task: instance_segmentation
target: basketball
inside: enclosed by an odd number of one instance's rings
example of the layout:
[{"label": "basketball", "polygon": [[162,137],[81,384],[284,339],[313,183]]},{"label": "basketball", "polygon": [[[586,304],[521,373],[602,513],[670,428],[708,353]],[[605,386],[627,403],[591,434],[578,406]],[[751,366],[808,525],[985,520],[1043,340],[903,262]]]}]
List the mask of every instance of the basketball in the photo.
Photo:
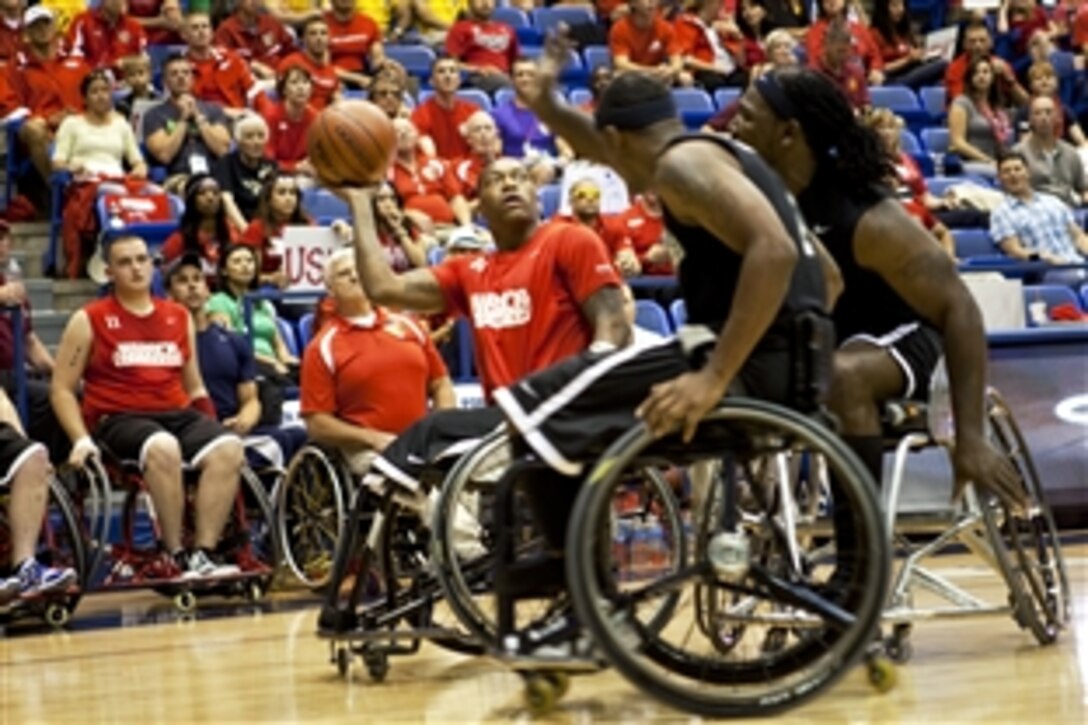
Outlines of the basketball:
[{"label": "basketball", "polygon": [[384,180],[396,147],[396,135],[391,121],[382,109],[367,101],[353,100],[338,102],[324,109],[313,122],[307,133],[307,145],[309,158],[320,179],[331,185],[370,185]]}]

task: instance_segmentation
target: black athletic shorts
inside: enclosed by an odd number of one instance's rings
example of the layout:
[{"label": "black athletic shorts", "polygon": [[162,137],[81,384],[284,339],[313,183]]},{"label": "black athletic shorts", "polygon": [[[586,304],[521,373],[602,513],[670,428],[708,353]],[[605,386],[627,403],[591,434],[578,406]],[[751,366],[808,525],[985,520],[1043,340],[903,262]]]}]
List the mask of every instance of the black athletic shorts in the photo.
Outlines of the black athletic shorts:
[{"label": "black athletic shorts", "polygon": [[[605,354],[585,352],[495,392],[495,399],[510,422],[538,455],[559,472],[569,476],[580,475],[584,463],[596,459],[605,448],[636,424],[635,410],[647,397],[652,386],[701,367],[717,337],[707,328],[701,328],[697,343],[675,337],[652,346],[628,348]],[[730,388],[728,394],[749,396],[790,405],[795,391],[791,373],[791,356],[788,345],[768,345],[751,356]]]},{"label": "black athletic shorts", "polygon": [[448,462],[450,466],[462,455],[472,449],[482,438],[503,425],[503,414],[497,407],[475,409],[449,409],[437,411],[428,415],[410,427],[394,440],[372,463],[372,470],[412,490],[418,490],[421,485],[421,477],[427,469]]},{"label": "black athletic shorts", "polygon": [[45,446],[27,438],[9,424],[0,422],[0,486],[8,486],[22,465],[36,452],[40,450],[45,452]]},{"label": "black athletic shorts", "polygon": [[208,453],[217,446],[228,441],[241,442],[239,438],[216,421],[196,410],[187,408],[182,410],[162,412],[135,412],[109,415],[99,422],[93,434],[96,441],[119,461],[138,464],[141,469],[145,467],[147,443],[156,435],[169,435],[177,439],[180,446],[183,463],[196,467]]},{"label": "black athletic shorts", "polygon": [[842,344],[846,345],[852,341],[864,341],[886,350],[900,368],[904,377],[904,388],[899,396],[903,398],[924,402],[928,400],[930,389],[930,381],[934,371],[943,354],[942,340],[938,332],[930,326],[917,322],[902,325],[881,335],[859,334],[850,337]]}]

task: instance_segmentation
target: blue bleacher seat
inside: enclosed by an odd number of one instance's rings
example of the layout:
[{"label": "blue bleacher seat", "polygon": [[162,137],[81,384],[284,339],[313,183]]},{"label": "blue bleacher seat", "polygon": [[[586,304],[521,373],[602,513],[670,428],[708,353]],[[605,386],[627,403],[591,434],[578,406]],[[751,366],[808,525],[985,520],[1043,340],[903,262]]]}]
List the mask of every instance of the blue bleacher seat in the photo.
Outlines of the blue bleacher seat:
[{"label": "blue bleacher seat", "polygon": [[561,189],[559,185],[555,184],[542,186],[538,190],[538,201],[542,218],[547,219],[553,216],[558,210],[560,206],[560,199]]},{"label": "blue bleacher seat", "polygon": [[591,72],[595,68],[602,65],[611,66],[611,55],[608,46],[588,46],[583,49],[583,57],[586,68]]},{"label": "blue bleacher seat", "polygon": [[1059,95],[1063,104],[1067,106],[1072,106],[1074,102],[1074,96],[1076,89],[1076,81],[1078,72],[1075,66],[1075,54],[1067,51],[1054,51],[1050,57],[1050,61],[1059,79]]},{"label": "blue bleacher seat", "polygon": [[515,96],[515,91],[511,88],[501,88],[494,92],[494,106],[497,107],[503,105],[508,102],[511,102]]},{"label": "blue bleacher seat", "polygon": [[342,199],[323,189],[311,188],[303,190],[302,201],[302,206],[319,224],[326,225],[338,219],[348,219],[350,215],[347,205]]},{"label": "blue bleacher seat", "polygon": [[672,328],[668,316],[663,308],[655,301],[647,299],[639,299],[635,301],[636,310],[635,319],[635,325],[639,327],[664,336],[672,335]]},{"label": "blue bleacher seat", "polygon": [[597,20],[595,13],[590,7],[582,6],[558,6],[549,8],[537,8],[532,11],[533,26],[544,35],[561,23],[571,26],[582,24],[595,24]]},{"label": "blue bleacher seat", "polygon": [[950,3],[946,0],[909,0],[908,5],[909,13],[916,19],[925,17],[926,21],[922,26],[924,30],[928,31],[940,29],[945,26],[945,15]]},{"label": "blue bleacher seat", "polygon": [[906,153],[913,155],[923,154],[924,152],[920,142],[913,132],[907,129],[901,130],[900,142],[901,150]]},{"label": "blue bleacher seat", "polygon": [[314,331],[315,313],[311,312],[303,315],[299,320],[299,342],[301,351],[304,351],[313,337]]},{"label": "blue bleacher seat", "polygon": [[[456,95],[459,99],[473,103],[489,113],[493,110],[493,104],[491,98],[485,91],[475,88],[463,88],[457,91]],[[430,89],[425,90],[421,90],[419,94],[419,103],[421,104],[434,95],[434,91]]]},{"label": "blue bleacher seat", "polygon": [[1088,311],[1088,281],[1080,286],[1080,290],[1079,290],[1082,309]]},{"label": "blue bleacher seat", "polygon": [[429,47],[424,45],[386,45],[384,54],[391,59],[395,60],[403,65],[407,72],[420,78],[426,78],[430,76],[431,68],[436,58],[435,52]]},{"label": "blue bleacher seat", "polygon": [[929,120],[929,114],[923,109],[918,97],[912,89],[902,86],[889,85],[872,87],[869,90],[872,106],[879,108],[887,108],[903,118],[906,123],[913,128],[922,128]]},{"label": "blue bleacher seat", "polygon": [[1035,326],[1030,313],[1030,304],[1040,300],[1046,303],[1048,316],[1054,307],[1065,304],[1070,304],[1083,313],[1084,309],[1073,290],[1069,287],[1064,285],[1024,285],[1023,290],[1026,317],[1029,326]]},{"label": "blue bleacher seat", "polygon": [[290,321],[277,316],[276,320],[280,335],[289,352],[297,358],[300,354],[300,350],[294,328]]},{"label": "blue bleacher seat", "polygon": [[920,137],[927,151],[933,153],[947,153],[949,144],[949,132],[947,128],[925,128],[920,133]]},{"label": "blue bleacher seat", "polygon": [[988,231],[981,229],[956,229],[951,231],[955,242],[956,256],[962,260],[970,257],[989,256],[997,254],[998,250],[991,238]]},{"label": "blue bleacher seat", "polygon": [[686,323],[687,319],[686,304],[682,298],[673,301],[670,306],[670,314],[672,318],[674,328],[678,329]]},{"label": "blue bleacher seat", "polygon": [[442,263],[446,256],[446,250],[444,247],[436,246],[429,249],[427,255],[427,259],[428,265],[434,266]]},{"label": "blue bleacher seat", "polygon": [[922,87],[919,92],[919,97],[923,107],[930,116],[931,123],[943,123],[946,116],[946,90],[944,86]]},{"label": "blue bleacher seat", "polygon": [[715,113],[714,101],[706,91],[693,88],[679,88],[672,91],[672,95],[682,119],[688,128],[699,128],[709,120]]},{"label": "blue bleacher seat", "polygon": [[593,100],[591,91],[584,88],[577,88],[570,91],[569,102],[575,106],[580,106]]},{"label": "blue bleacher seat", "polygon": [[719,110],[727,107],[740,97],[741,93],[741,89],[733,88],[721,88],[714,92],[714,101],[716,106]]},{"label": "blue bleacher seat", "polygon": [[508,25],[514,28],[518,28],[531,26],[531,20],[528,14],[520,9],[507,6],[498,6],[494,8],[491,19]]}]

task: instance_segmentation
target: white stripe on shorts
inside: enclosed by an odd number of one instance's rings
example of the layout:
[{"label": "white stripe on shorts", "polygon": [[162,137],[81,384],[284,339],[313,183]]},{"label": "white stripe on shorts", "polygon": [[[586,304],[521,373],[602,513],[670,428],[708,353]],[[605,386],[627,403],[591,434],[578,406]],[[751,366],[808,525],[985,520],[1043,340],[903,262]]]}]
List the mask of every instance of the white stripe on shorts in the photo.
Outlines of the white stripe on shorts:
[{"label": "white stripe on shorts", "polygon": [[844,341],[840,347],[844,346],[852,341],[860,341],[867,342],[888,352],[903,372],[906,382],[902,397],[909,398],[914,394],[917,383],[912,369],[900,352],[895,348],[895,344],[909,335],[917,331],[920,327],[918,321],[904,324],[879,337],[863,333],[854,335]]}]

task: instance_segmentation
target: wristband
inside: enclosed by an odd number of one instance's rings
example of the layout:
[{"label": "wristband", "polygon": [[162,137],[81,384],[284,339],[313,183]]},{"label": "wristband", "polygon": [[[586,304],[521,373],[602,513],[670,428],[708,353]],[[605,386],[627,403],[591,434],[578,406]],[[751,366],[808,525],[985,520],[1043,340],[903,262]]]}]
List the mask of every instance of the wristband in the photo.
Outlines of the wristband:
[{"label": "wristband", "polygon": [[85,447],[95,451],[99,450],[90,435],[85,435],[75,440],[71,449],[76,450]]}]

